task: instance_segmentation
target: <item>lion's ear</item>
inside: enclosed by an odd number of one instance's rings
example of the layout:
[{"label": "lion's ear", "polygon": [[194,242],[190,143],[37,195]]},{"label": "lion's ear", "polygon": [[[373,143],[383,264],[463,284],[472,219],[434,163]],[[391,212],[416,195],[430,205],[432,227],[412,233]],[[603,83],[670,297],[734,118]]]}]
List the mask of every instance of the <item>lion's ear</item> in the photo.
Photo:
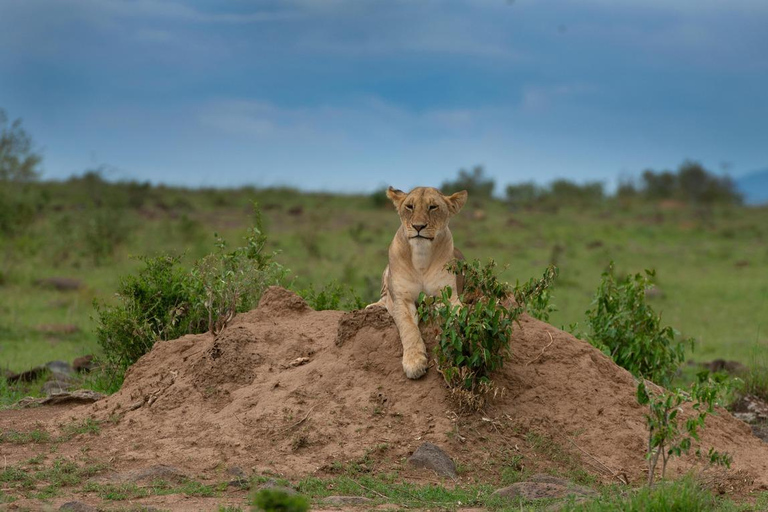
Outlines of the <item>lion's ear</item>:
[{"label": "lion's ear", "polygon": [[467,191],[465,190],[455,193],[450,196],[444,196],[451,214],[455,214],[459,212],[466,202],[468,195]]},{"label": "lion's ear", "polygon": [[386,193],[388,198],[393,202],[396,208],[399,208],[400,205],[405,198],[407,194],[402,191],[403,190],[395,189],[392,187],[390,185]]}]

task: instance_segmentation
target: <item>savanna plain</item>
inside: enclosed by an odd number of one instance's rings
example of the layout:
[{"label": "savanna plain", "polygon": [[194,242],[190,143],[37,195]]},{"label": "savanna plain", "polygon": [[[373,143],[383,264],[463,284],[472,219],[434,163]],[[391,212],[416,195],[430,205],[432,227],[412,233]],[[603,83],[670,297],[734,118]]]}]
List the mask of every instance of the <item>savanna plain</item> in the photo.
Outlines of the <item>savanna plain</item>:
[{"label": "savanna plain", "polygon": [[[228,247],[239,246],[255,224],[267,238],[264,249],[285,271],[284,286],[299,293],[318,309],[354,309],[378,299],[381,273],[387,262],[387,247],[400,222],[384,193],[352,195],[302,192],[288,188],[190,189],[106,181],[96,172],[62,182],[34,182],[18,187],[19,195],[31,198],[31,212],[22,229],[5,229],[0,240],[0,417],[18,413],[17,401],[24,396],[44,396],[43,377],[29,382],[8,381],[11,376],[57,360],[68,361],[92,353],[97,363],[105,356],[97,338],[98,309],[120,304],[116,293],[125,277],[139,272],[148,256],[175,255],[186,270],[225,241]],[[687,386],[704,364],[719,359],[742,364],[745,374],[727,376],[734,383],[718,402],[726,406],[747,374],[754,392],[768,392],[768,326],[768,209],[731,204],[695,204],[675,199],[653,200],[613,197],[523,205],[471,191],[466,207],[450,221],[455,243],[469,260],[496,261],[501,279],[515,285],[539,277],[549,264],[560,271],[549,290],[552,309],[546,322],[567,332],[587,331],[585,312],[591,308],[602,275],[612,261],[617,276],[654,270],[653,284],[644,297],[679,339],[692,338],[683,364],[671,380],[675,386]],[[372,498],[370,509],[385,502],[397,508],[440,509],[480,508],[542,510],[556,505],[568,510],[765,510],[768,504],[766,492],[722,496],[693,476],[636,489],[596,478],[561,446],[526,432],[523,455],[507,454],[490,481],[407,482],[397,474],[371,472],[377,449],[360,459],[337,465],[332,476],[249,475],[241,488],[188,479],[175,482],[159,479],[148,486],[87,483],[90,477],[108,470],[109,462],[67,457],[61,447],[82,437],[99,437],[106,424],[85,421],[70,423],[53,433],[33,422],[20,429],[5,424],[0,437],[0,453],[12,446],[32,447],[28,460],[3,467],[0,476],[0,508],[50,506],[62,495],[98,496],[103,510],[142,510],[145,497],[188,496],[190,508],[242,511],[252,505],[247,492],[272,479],[307,496],[314,507],[330,507],[320,500],[331,494],[351,494]],[[491,484],[513,483],[526,477],[521,459],[529,452],[556,463],[539,467],[595,489],[598,496],[578,503],[528,500],[506,501],[491,495]],[[112,393],[119,387],[96,370],[78,377],[77,386]],[[163,509],[163,501],[151,505]]]}]

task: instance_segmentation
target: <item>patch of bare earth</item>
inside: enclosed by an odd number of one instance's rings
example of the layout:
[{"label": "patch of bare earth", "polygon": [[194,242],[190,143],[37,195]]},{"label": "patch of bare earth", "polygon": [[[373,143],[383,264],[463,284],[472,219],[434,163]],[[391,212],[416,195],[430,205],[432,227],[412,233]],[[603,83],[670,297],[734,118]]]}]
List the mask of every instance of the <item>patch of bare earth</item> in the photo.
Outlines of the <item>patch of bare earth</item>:
[{"label": "patch of bare earth", "polygon": [[[46,424],[53,433],[58,425],[90,418],[101,421],[100,433],[79,435],[59,447],[59,456],[75,456],[80,453],[107,463],[111,471],[130,471],[163,463],[203,483],[226,481],[228,468],[241,467],[247,475],[268,473],[292,477],[332,474],[352,462],[362,471],[397,471],[403,478],[427,482],[438,478],[406,464],[406,458],[427,440],[448,451],[460,468],[458,480],[499,482],[503,468],[566,473],[580,467],[602,481],[641,484],[646,478],[644,409],[635,401],[635,379],[592,346],[545,323],[524,316],[511,341],[513,355],[495,381],[506,390],[478,414],[460,417],[454,413],[441,376],[432,367],[424,378],[413,382],[404,376],[400,362],[401,348],[397,330],[385,310],[377,309],[349,313],[311,310],[297,295],[279,288],[270,288],[255,311],[239,315],[219,336],[195,335],[158,343],[128,371],[122,391],[93,404],[68,410]],[[667,471],[673,477],[694,469],[701,472],[721,491],[742,494],[768,488],[768,446],[752,435],[749,426],[720,409],[717,415],[709,417],[701,439],[704,453],[711,447],[733,455],[731,470],[711,470],[693,456],[673,461]],[[40,410],[0,412],[0,427],[22,429],[34,426]],[[0,444],[6,464],[15,464],[46,448],[39,445],[12,445]],[[135,502],[182,510],[167,497],[150,497]],[[232,490],[219,503],[246,493]],[[72,498],[53,499],[55,505]]]}]

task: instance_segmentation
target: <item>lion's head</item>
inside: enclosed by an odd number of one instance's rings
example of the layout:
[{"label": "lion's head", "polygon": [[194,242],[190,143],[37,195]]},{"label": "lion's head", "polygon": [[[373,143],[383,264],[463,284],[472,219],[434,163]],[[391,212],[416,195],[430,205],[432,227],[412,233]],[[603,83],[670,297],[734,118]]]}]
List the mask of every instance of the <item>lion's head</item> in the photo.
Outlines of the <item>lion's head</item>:
[{"label": "lion's head", "polygon": [[467,199],[467,192],[463,191],[447,196],[443,195],[438,189],[430,187],[417,187],[408,193],[389,187],[386,194],[394,204],[400,217],[404,232],[409,240],[423,240],[432,241],[448,226],[449,218],[460,211]]}]

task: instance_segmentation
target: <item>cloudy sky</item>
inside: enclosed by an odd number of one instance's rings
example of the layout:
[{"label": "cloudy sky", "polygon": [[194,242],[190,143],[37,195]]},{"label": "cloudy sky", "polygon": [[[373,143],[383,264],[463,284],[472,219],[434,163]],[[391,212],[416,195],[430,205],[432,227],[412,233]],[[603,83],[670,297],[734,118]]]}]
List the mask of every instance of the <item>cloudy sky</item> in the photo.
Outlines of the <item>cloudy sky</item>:
[{"label": "cloudy sky", "polygon": [[646,168],[674,168],[686,158],[697,159],[716,172],[726,169],[736,177],[768,165],[768,0],[284,0],[177,1],[167,0],[0,0],[0,105],[12,119],[20,117],[44,154],[44,177],[55,179],[107,164],[108,178],[146,180],[192,186],[289,185],[316,190],[368,191],[388,183],[404,189],[419,184],[438,185],[462,168],[481,164],[501,184],[532,179],[542,184],[561,176],[578,181],[601,180],[611,186],[618,176],[634,176]]}]

